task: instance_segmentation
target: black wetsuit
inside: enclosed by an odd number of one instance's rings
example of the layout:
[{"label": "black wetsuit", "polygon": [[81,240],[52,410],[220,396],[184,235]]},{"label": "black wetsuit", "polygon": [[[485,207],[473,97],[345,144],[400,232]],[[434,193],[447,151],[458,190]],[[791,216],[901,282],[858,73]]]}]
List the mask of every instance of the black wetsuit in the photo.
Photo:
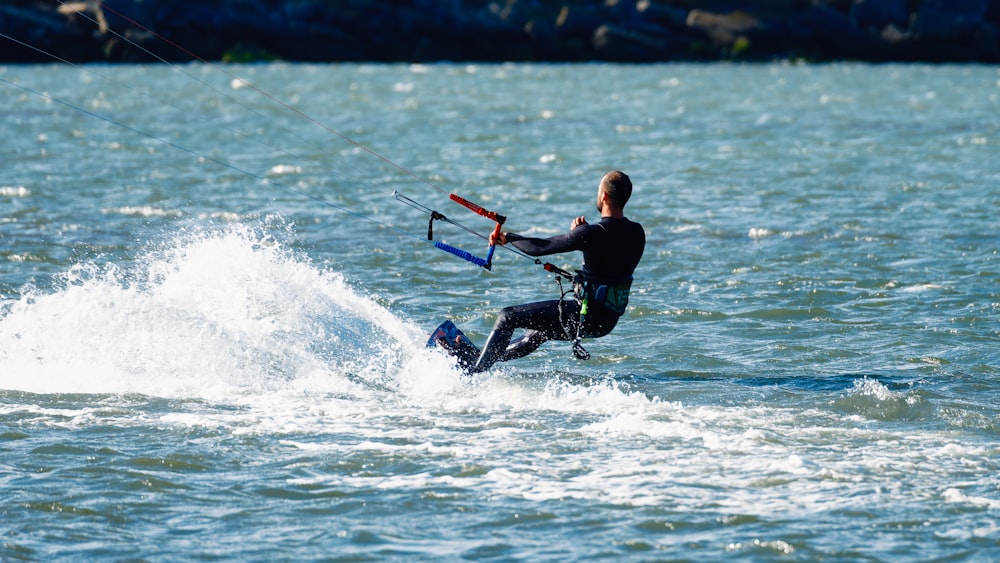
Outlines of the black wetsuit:
[{"label": "black wetsuit", "polygon": [[[592,338],[606,335],[613,329],[625,308],[633,273],[643,253],[646,236],[641,225],[624,218],[603,217],[600,223],[579,225],[568,233],[544,239],[507,234],[507,242],[531,256],[542,256],[573,251],[583,251],[583,264],[580,274],[584,283],[587,308],[578,336]],[[576,299],[544,301],[508,307],[501,310],[493,329],[477,361],[467,368],[472,372],[485,371],[498,361],[506,361],[523,357],[534,351],[547,340],[572,340],[577,334],[581,305]],[[527,329],[525,335],[511,343],[514,330]]]}]

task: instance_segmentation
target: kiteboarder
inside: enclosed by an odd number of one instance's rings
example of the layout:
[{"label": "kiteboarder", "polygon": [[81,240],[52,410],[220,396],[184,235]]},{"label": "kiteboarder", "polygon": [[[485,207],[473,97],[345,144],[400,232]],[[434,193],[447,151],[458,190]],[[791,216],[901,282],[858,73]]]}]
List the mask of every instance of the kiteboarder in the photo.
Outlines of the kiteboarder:
[{"label": "kiteboarder", "polygon": [[[624,208],[632,193],[632,184],[629,177],[621,171],[612,171],[604,175],[598,187],[596,206],[601,215],[600,223],[589,224],[583,216],[572,219],[570,232],[547,238],[527,237],[507,232],[497,232],[490,236],[490,244],[510,244],[524,253],[534,257],[574,251],[583,252],[583,264],[577,275],[577,299],[563,299],[543,301],[505,307],[500,312],[484,347],[481,352],[457,330],[451,338],[442,334],[434,340],[457,356],[460,364],[469,374],[487,370],[496,363],[521,358],[531,353],[548,340],[574,341],[574,352],[580,357],[587,352],[579,346],[579,338],[596,338],[609,334],[626,309],[634,271],[640,260],[645,246],[645,235],[643,226],[624,217]],[[512,338],[516,329],[525,329],[524,334],[516,339]]]}]

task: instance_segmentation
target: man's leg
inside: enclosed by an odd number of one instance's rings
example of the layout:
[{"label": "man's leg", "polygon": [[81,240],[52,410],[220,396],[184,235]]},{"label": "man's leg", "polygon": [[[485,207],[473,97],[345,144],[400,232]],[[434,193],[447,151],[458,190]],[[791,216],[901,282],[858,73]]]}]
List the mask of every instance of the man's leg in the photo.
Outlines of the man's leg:
[{"label": "man's leg", "polygon": [[531,354],[550,338],[545,332],[534,330],[527,330],[523,336],[513,339],[504,351],[500,361],[508,361],[521,358]]},{"label": "man's leg", "polygon": [[[565,339],[565,332],[560,322],[560,317],[569,322],[574,321],[578,312],[578,305],[573,301],[552,300],[508,307],[501,310],[493,329],[476,363],[470,371],[474,373],[487,370],[496,362],[524,357],[537,349],[541,344],[550,339]],[[511,341],[514,331],[519,328],[530,330],[527,334],[512,345]],[[560,306],[564,309],[560,315]]]}]

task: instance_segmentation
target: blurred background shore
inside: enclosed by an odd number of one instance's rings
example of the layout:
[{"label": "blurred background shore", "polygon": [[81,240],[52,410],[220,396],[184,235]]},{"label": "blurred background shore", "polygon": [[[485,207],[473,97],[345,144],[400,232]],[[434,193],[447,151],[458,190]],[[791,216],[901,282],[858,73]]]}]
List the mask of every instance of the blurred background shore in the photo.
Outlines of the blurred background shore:
[{"label": "blurred background shore", "polygon": [[811,61],[1000,62],[1000,0],[390,0],[128,0],[68,2],[53,0],[6,0],[0,8],[0,62],[52,62],[54,56],[73,62],[143,62],[159,60],[181,61],[196,58],[237,62],[276,60],[307,61],[581,61],[644,62],[738,60],[745,61],[794,60]]}]

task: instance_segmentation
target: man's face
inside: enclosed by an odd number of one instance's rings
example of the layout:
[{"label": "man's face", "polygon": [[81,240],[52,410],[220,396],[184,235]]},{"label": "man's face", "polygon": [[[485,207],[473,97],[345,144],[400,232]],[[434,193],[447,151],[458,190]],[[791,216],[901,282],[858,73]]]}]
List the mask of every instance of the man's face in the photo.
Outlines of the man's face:
[{"label": "man's face", "polygon": [[596,204],[596,208],[599,213],[603,213],[603,199],[604,192],[602,187],[599,187],[597,195]]}]

